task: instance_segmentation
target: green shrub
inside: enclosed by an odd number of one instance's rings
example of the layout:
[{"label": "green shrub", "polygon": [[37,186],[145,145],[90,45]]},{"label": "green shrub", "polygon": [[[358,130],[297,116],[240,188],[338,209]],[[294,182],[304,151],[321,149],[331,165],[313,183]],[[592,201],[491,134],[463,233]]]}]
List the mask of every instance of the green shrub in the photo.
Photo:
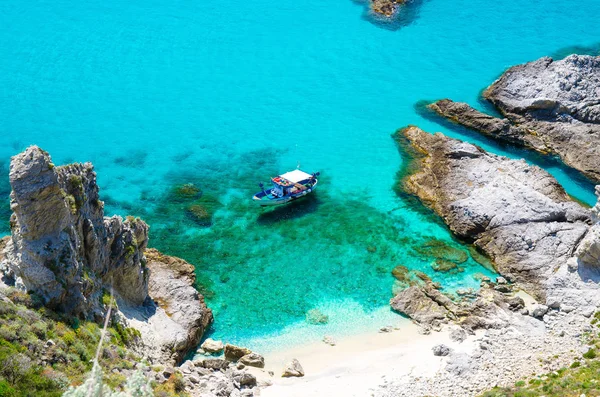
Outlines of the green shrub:
[{"label": "green shrub", "polygon": [[581,364],[580,361],[574,361],[570,366],[570,368],[576,368],[580,367]]},{"label": "green shrub", "polygon": [[592,348],[590,348],[587,352],[583,354],[583,357],[587,359],[593,359],[597,357],[595,350]]},{"label": "green shrub", "polygon": [[0,380],[0,397],[17,397],[18,395],[17,391],[5,380]]}]

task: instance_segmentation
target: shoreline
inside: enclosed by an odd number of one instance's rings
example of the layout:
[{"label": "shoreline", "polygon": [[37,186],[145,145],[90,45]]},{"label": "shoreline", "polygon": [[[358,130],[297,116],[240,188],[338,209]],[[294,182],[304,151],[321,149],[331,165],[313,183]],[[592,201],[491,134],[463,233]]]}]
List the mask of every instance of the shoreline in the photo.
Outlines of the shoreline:
[{"label": "shoreline", "polygon": [[[442,369],[446,359],[433,355],[432,347],[442,343],[457,352],[467,352],[473,349],[476,337],[472,335],[462,343],[452,341],[450,337],[451,327],[445,326],[441,331],[428,334],[420,333],[421,328],[410,320],[400,317],[401,319],[391,332],[381,332],[375,329],[340,338],[333,347],[323,342],[309,342],[289,349],[278,349],[265,354],[265,369],[246,368],[257,377],[259,384],[273,384],[261,390],[261,396],[266,397],[274,396],[299,397],[327,395],[332,396],[360,396],[371,395],[377,389],[398,375],[417,373],[421,376],[430,377]],[[305,372],[305,376],[300,378],[282,378],[281,373],[286,363],[294,358],[299,361]],[[275,374],[270,376],[269,370]]]}]

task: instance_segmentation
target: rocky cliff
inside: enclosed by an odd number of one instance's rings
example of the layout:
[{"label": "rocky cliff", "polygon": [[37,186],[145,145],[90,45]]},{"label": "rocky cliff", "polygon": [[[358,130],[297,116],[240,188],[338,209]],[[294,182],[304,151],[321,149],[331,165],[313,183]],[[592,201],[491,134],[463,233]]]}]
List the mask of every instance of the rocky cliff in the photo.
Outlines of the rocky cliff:
[{"label": "rocky cliff", "polygon": [[61,167],[54,166],[49,155],[38,147],[33,146],[12,159],[9,177],[12,189],[11,198],[11,224],[12,238],[7,244],[3,266],[8,277],[12,277],[17,287],[26,291],[34,291],[51,307],[71,313],[89,316],[99,309],[102,289],[111,286],[118,295],[136,304],[142,304],[147,297],[148,273],[143,262],[143,253],[148,241],[148,227],[143,221],[132,219],[124,221],[121,217],[103,218],[103,204],[99,199],[95,173],[91,164],[74,164]]},{"label": "rocky cliff", "polygon": [[465,126],[496,138],[521,145],[545,154],[554,154],[559,156],[564,163],[580,171],[594,181],[600,181],[600,57],[572,55],[562,60],[555,61],[547,57],[525,64],[513,67],[508,70],[484,92],[484,97],[494,104],[506,118],[500,119],[480,113],[466,104],[444,100],[429,106],[441,115]]},{"label": "rocky cliff", "polygon": [[121,310],[114,317],[141,331],[142,344],[139,350],[148,358],[170,363],[180,362],[187,352],[198,344],[203,333],[212,320],[212,314],[193,286],[195,280],[192,266],[181,260],[162,255],[153,250],[149,251],[151,262],[145,257],[149,228],[142,220],[129,217],[125,220],[118,216],[106,217],[91,163],[54,166],[48,153],[33,145],[20,154],[12,158],[9,177],[11,186],[11,237],[4,239],[0,267],[3,282],[38,296],[48,307],[84,318],[100,319],[104,317],[106,306],[101,297],[114,293]]},{"label": "rocky cliff", "polygon": [[488,153],[474,145],[449,138],[439,133],[432,135],[413,126],[398,132],[398,139],[418,154],[412,167],[413,172],[404,179],[403,187],[435,211],[458,236],[472,242],[493,260],[499,273],[518,284],[525,290],[539,299],[546,299],[548,291],[547,282],[573,255],[578,245],[588,232],[590,219],[589,211],[571,199],[551,175],[538,167],[532,166],[521,160],[513,160]]},{"label": "rocky cliff", "polygon": [[[413,159],[403,170],[402,187],[436,212],[457,235],[472,242],[493,259],[500,275],[496,280],[482,279],[480,291],[469,294],[468,299],[452,300],[437,289],[436,284],[413,285],[395,296],[390,302],[393,309],[407,315],[423,326],[425,332],[442,329],[444,323],[453,323],[461,326],[450,333],[451,341],[461,342],[476,330],[481,330],[472,337],[475,342],[465,351],[444,350],[446,355],[433,376],[402,374],[392,381],[381,386],[374,394],[381,397],[435,395],[443,396],[477,395],[495,386],[514,385],[516,381],[539,376],[540,371],[555,374],[560,373],[567,367],[585,366],[581,359],[581,354],[595,349],[595,340],[586,336],[593,335],[600,305],[600,219],[600,186],[596,189],[599,203],[590,211],[573,202],[553,178],[543,170],[520,161],[494,155],[468,143],[449,138],[439,133],[429,134],[415,127],[408,127],[398,132],[396,138],[403,152]],[[488,124],[498,131],[507,131],[502,125],[485,117],[476,116],[470,122]],[[532,293],[540,302],[534,302],[519,289]]]}]

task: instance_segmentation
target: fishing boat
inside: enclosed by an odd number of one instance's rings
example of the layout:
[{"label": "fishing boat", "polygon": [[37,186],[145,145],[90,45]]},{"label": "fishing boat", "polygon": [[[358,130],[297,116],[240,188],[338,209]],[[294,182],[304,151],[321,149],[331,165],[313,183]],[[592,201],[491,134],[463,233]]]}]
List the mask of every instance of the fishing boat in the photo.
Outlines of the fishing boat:
[{"label": "fishing boat", "polygon": [[272,187],[266,190],[263,183],[258,184],[262,191],[257,193],[253,196],[253,200],[261,206],[272,206],[285,204],[303,197],[313,192],[318,182],[318,177],[320,173],[309,174],[299,169],[296,169],[272,178],[271,177]]}]

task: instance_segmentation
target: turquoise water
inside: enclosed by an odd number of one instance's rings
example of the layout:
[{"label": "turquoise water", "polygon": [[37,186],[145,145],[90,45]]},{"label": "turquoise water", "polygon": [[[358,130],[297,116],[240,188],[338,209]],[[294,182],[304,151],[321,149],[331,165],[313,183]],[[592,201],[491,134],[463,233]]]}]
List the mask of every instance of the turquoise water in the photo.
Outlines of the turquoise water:
[{"label": "turquoise water", "polygon": [[[556,0],[503,2],[441,0],[415,1],[399,24],[380,25],[366,18],[364,5],[348,0],[324,2],[176,2],[93,0],[83,2],[3,0],[0,7],[0,163],[5,176],[9,157],[33,142],[52,153],[55,162],[92,161],[96,167],[108,212],[139,215],[151,223],[151,245],[195,263],[200,285],[216,315],[215,335],[251,345],[254,337],[279,334],[292,325],[310,333],[322,326],[305,324],[305,312],[316,307],[328,315],[339,333],[370,321],[377,327],[391,320],[384,309],[395,285],[390,272],[398,264],[423,271],[449,290],[476,286],[475,273],[491,274],[469,257],[451,274],[435,272],[431,266],[437,255],[420,248],[437,240],[467,252],[434,217],[394,193],[395,176],[403,160],[389,135],[408,123],[474,142],[495,153],[525,158],[550,170],[572,195],[590,204],[594,201],[591,185],[559,164],[437,122],[421,112],[418,102],[446,97],[477,105],[480,92],[509,66],[547,55],[567,55],[570,51],[597,52],[599,2],[590,0],[568,4]],[[323,177],[317,194],[299,205],[268,212],[252,207],[248,199],[259,181],[294,167],[299,162],[306,171],[321,171]],[[177,186],[193,182],[203,194],[182,195]],[[0,181],[0,195],[8,195],[6,177]],[[9,211],[3,206],[0,215],[5,220]]]}]

